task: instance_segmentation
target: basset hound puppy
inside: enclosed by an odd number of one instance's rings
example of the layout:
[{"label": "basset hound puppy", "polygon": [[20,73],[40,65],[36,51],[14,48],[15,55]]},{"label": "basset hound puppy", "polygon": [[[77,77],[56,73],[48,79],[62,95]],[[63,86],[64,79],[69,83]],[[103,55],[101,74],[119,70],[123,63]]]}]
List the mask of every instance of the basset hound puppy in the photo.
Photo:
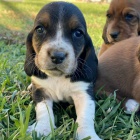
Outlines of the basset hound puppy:
[{"label": "basset hound puppy", "polygon": [[36,123],[28,127],[28,132],[36,131],[38,135],[48,135],[51,131],[51,126],[50,119],[55,129],[53,109],[52,111],[53,102],[57,102],[62,101],[72,103],[74,104],[76,110],[78,127],[77,132],[77,138],[81,140],[86,137],[90,136],[92,140],[100,140],[94,129],[95,105],[93,87],[96,79],[97,73],[97,67],[98,63],[97,59],[92,42],[88,34],[85,20],[81,12],[77,7],[70,3],[64,2],[53,2],[44,6],[40,11],[36,17],[33,28],[28,35],[26,45],[27,47],[25,65],[25,71],[28,76],[31,76],[32,86],[32,97],[36,104],[35,111],[36,109]]},{"label": "basset hound puppy", "polygon": [[98,72],[98,77],[95,86],[96,91],[100,92],[98,93],[100,94],[105,93],[102,91],[105,91],[107,95],[108,94],[113,93],[116,89],[116,96],[119,101],[123,101],[126,112],[130,114],[134,111],[139,111],[140,99],[140,37],[132,37],[134,38],[127,39],[119,42],[112,46],[99,57]]},{"label": "basset hound puppy", "polygon": [[102,37],[104,41],[104,43],[101,48],[99,52],[98,57],[100,57],[108,48],[117,42],[127,39],[131,37],[135,37],[139,35],[140,33],[140,0],[112,0],[112,3],[111,1],[108,11],[107,9],[106,17],[107,17],[105,25],[103,31]]}]

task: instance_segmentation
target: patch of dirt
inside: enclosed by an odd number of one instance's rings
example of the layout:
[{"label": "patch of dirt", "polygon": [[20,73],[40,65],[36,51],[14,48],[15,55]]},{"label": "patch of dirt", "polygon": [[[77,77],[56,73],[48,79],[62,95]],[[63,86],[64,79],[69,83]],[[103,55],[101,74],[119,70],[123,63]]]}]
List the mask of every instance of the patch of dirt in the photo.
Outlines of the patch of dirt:
[{"label": "patch of dirt", "polygon": [[18,44],[25,45],[26,35],[27,37],[26,33],[16,32],[18,31],[12,31],[14,32],[10,32],[0,33],[0,41],[4,41],[5,43],[9,45],[14,44]]}]

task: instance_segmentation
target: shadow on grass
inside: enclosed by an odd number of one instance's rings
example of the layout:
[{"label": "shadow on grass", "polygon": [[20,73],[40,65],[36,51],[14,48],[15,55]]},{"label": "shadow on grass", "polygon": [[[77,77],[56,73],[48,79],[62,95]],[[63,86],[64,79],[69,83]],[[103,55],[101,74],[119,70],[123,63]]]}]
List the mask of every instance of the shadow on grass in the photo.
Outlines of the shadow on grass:
[{"label": "shadow on grass", "polygon": [[14,44],[18,44],[25,45],[26,35],[27,37],[26,33],[24,33],[17,31],[11,30],[0,24],[0,31],[1,29],[1,28],[5,29],[1,32],[0,33],[0,41],[4,41],[5,44],[9,45]]},{"label": "shadow on grass", "polygon": [[33,0],[35,1],[16,2],[6,1],[1,1],[1,6],[3,10],[1,11],[0,9],[2,16],[3,20],[0,23],[0,40],[4,40],[6,43],[7,44],[13,44],[17,43],[24,44],[26,37],[28,33],[31,29],[33,27],[31,27],[33,23],[36,13],[39,11],[42,6],[49,2],[50,1],[37,1]]},{"label": "shadow on grass", "polygon": [[[17,28],[19,28],[19,30],[16,30],[14,29],[16,26],[14,23],[8,23],[9,26],[11,26],[11,28],[10,28],[6,25],[8,24],[0,23],[0,40],[2,40],[7,44],[25,44],[25,40],[27,35],[27,32],[29,29],[33,20],[31,17],[31,15],[29,15],[27,11],[21,10],[20,7],[15,6],[15,4],[20,3],[18,2],[8,2],[2,1],[1,3],[3,8],[4,6],[7,11],[13,11],[16,16],[16,18],[11,15],[10,14],[7,16],[11,16],[11,18],[11,20],[13,20],[12,18],[15,18],[14,20],[15,24],[16,24],[16,19],[18,23],[19,21],[23,24],[17,26],[19,26],[22,26]],[[23,3],[22,3],[20,4],[25,4]],[[6,15],[5,16],[7,19]],[[8,22],[8,20],[6,21]],[[23,23],[24,21],[24,25]]]}]

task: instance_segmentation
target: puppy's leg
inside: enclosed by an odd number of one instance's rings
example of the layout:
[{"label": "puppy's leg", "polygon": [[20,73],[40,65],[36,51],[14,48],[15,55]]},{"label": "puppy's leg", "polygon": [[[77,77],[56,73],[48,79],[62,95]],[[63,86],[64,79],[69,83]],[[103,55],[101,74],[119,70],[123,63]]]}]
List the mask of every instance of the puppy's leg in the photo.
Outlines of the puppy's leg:
[{"label": "puppy's leg", "polygon": [[37,136],[42,135],[48,135],[51,131],[51,125],[54,129],[55,127],[54,120],[54,116],[52,108],[53,104],[52,100],[51,100],[47,97],[42,89],[35,89],[33,92],[33,99],[36,103],[36,108],[35,106],[36,114],[36,121],[33,125],[29,126],[27,132],[31,133],[34,129],[37,133]]},{"label": "puppy's leg", "polygon": [[76,94],[72,95],[72,98],[74,102],[76,110],[77,116],[77,120],[76,120],[78,124],[78,131],[77,129],[78,139],[82,140],[80,139],[82,139],[89,136],[91,137],[91,140],[100,140],[100,139],[96,133],[94,127],[95,108],[95,104],[94,100],[91,99],[90,94],[89,96],[86,92],[82,92],[80,93],[74,93]]},{"label": "puppy's leg", "polygon": [[42,135],[48,135],[51,131],[51,124],[55,129],[54,118],[54,117],[52,109],[52,101],[50,100],[47,100],[43,101],[39,103],[38,102],[35,109],[36,111],[36,122],[32,125],[28,127],[27,132],[31,133],[34,129],[37,133],[37,136]]}]

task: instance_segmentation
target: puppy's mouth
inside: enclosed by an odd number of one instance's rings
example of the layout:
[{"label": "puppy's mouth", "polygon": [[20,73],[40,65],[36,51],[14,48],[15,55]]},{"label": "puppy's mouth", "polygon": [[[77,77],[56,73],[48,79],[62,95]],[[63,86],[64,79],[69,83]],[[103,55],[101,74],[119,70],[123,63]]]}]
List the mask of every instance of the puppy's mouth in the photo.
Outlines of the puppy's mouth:
[{"label": "puppy's mouth", "polygon": [[48,71],[49,70],[45,71],[46,74],[50,76],[62,76],[64,73],[62,71],[58,70],[52,70]]},{"label": "puppy's mouth", "polygon": [[52,77],[57,76],[62,76],[62,75],[66,76],[71,74],[76,70],[77,66],[77,60],[73,61],[73,63],[70,61],[64,61],[63,63],[59,64],[55,64],[49,61],[50,60],[44,61],[45,60],[41,61],[38,61],[38,59],[36,56],[35,63],[39,70],[40,70],[47,75]]},{"label": "puppy's mouth", "polygon": [[52,68],[50,68],[48,69],[42,70],[43,72],[50,76],[60,76],[65,74],[62,70],[56,67]]},{"label": "puppy's mouth", "polygon": [[109,42],[109,44],[113,44],[112,45],[118,42],[117,40],[112,40],[114,41]]},{"label": "puppy's mouth", "polygon": [[55,67],[56,68],[49,69],[47,70],[54,71],[61,71],[59,69]]},{"label": "puppy's mouth", "polygon": [[112,44],[112,45],[122,40],[116,39],[112,39],[108,38],[108,44]]},{"label": "puppy's mouth", "polygon": [[41,71],[45,73],[49,76],[60,76],[65,75],[66,76],[72,74],[70,72],[66,72],[65,69],[62,69],[58,67],[53,67],[55,68],[50,68],[42,70],[41,68]]}]

